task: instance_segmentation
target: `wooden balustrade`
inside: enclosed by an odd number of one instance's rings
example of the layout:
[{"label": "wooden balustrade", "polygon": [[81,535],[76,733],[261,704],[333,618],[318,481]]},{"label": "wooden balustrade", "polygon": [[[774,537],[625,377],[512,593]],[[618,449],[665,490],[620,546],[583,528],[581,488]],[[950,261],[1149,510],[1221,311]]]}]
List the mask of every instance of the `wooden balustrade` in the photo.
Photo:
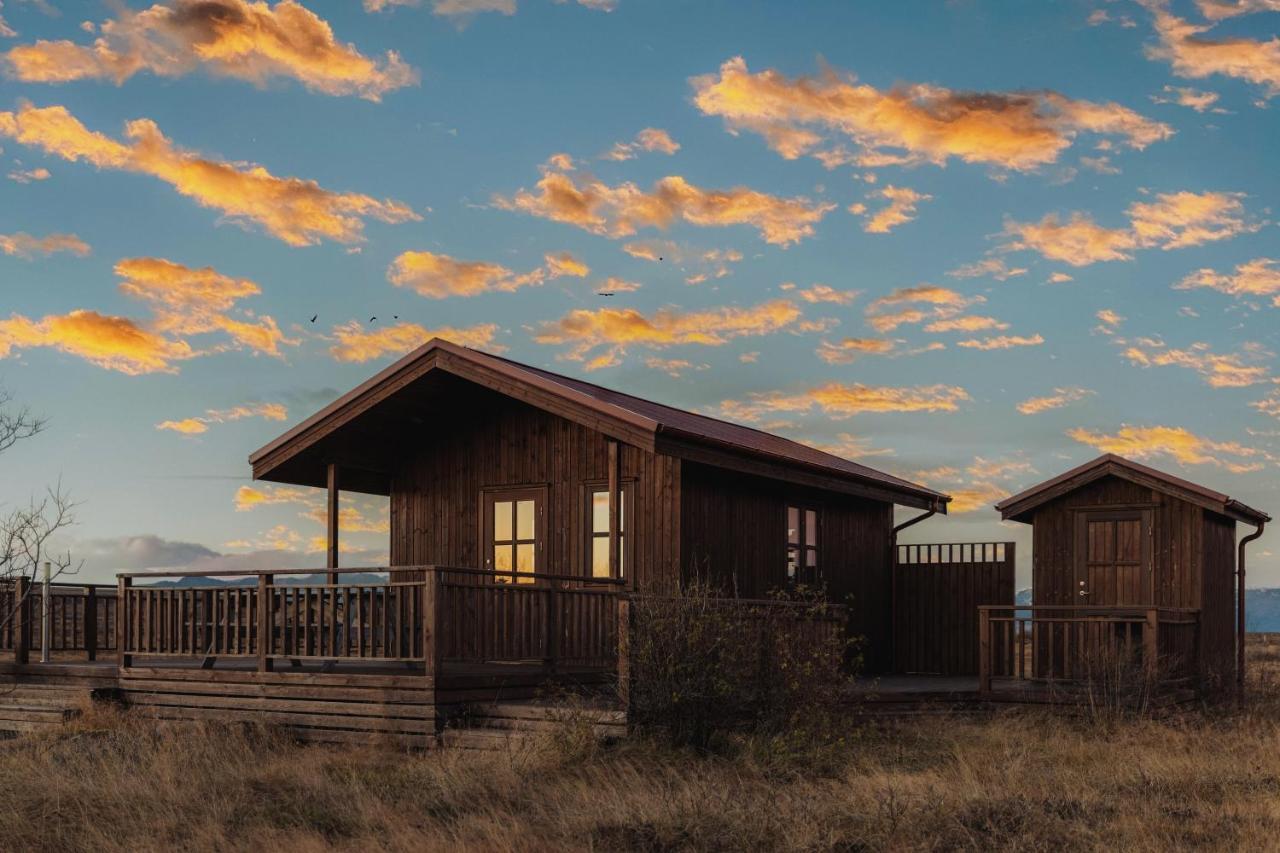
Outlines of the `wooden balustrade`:
[{"label": "wooden balustrade", "polygon": [[1134,666],[1162,679],[1195,675],[1198,624],[1198,610],[1178,608],[1096,606],[979,606],[978,638],[979,650],[979,692],[989,696],[994,679],[1051,682],[1077,682],[1091,679],[1099,666]]},{"label": "wooden balustrade", "polygon": [[[115,650],[115,626],[117,618],[117,601],[114,588],[95,584],[73,585],[55,582],[50,588],[50,613],[49,618],[50,650],[54,652],[83,651],[89,660],[95,660],[99,651]],[[24,578],[0,585],[0,650],[16,650],[20,644],[25,650],[40,649],[42,645],[42,611],[43,587]]]}]

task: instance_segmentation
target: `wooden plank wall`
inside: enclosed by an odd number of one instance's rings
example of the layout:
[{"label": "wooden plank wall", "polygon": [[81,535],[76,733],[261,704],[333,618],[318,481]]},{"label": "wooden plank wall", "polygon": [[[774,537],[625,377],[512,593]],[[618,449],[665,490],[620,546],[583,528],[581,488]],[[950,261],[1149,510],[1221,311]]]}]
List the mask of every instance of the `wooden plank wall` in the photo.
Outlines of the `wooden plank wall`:
[{"label": "wooden plank wall", "polygon": [[927,673],[951,676],[978,674],[979,660],[978,635],[978,607],[982,605],[1012,605],[1015,599],[1015,571],[1012,548],[1003,543],[967,543],[955,545],[899,545],[896,563],[895,642],[895,671],[905,673]]},{"label": "wooden plank wall", "polygon": [[890,665],[891,611],[890,547],[893,521],[891,504],[739,474],[687,461],[683,463],[680,492],[682,500],[681,543],[685,576],[704,575],[727,591],[741,597],[758,598],[786,583],[786,505],[793,501],[820,507],[819,558],[830,601],[850,606],[850,632],[863,638],[864,669],[869,672],[885,672]]},{"label": "wooden plank wall", "polygon": [[1234,683],[1236,666],[1235,651],[1235,613],[1236,526],[1234,520],[1211,512],[1205,512],[1203,530],[1203,572],[1200,632],[1200,675],[1209,688],[1231,689]]},{"label": "wooden plank wall", "polygon": [[[476,389],[472,398],[462,398],[446,420],[424,426],[418,446],[405,448],[406,463],[393,479],[391,494],[391,565],[450,565],[483,568],[480,551],[480,501],[483,488],[540,485],[549,486],[545,571],[562,574],[587,574],[586,524],[589,518],[584,489],[589,481],[603,481],[607,475],[606,439],[600,433],[514,400]],[[624,445],[621,460],[623,481],[631,484],[635,505],[630,513],[635,529],[628,532],[629,583],[643,589],[676,578],[680,563],[680,460]]]}]

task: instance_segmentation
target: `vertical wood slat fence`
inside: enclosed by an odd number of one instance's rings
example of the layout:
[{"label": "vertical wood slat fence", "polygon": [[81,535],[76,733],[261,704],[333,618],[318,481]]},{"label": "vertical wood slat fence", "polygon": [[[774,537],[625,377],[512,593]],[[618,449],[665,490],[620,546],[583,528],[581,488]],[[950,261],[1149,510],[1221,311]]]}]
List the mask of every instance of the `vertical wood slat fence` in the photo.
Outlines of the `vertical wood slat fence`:
[{"label": "vertical wood slat fence", "polygon": [[[56,583],[50,585],[50,612],[49,616],[50,650],[56,652],[81,651],[90,660],[95,660],[99,651],[115,651],[117,610],[116,589],[105,585],[92,584],[74,585]],[[0,650],[29,653],[42,647],[42,632],[43,586],[25,579],[0,585]]]},{"label": "vertical wood slat fence", "polygon": [[1025,606],[980,606],[978,638],[980,651],[979,692],[990,695],[995,678],[1019,681],[1078,682],[1100,677],[1103,666],[1111,670],[1111,677],[1131,671],[1167,678],[1183,678],[1197,673],[1199,611],[1192,609],[1147,607],[1075,606]]},{"label": "vertical wood slat fence", "polygon": [[137,575],[121,575],[119,590],[124,612],[119,624],[119,663],[130,667],[134,656],[198,658],[257,658],[261,670],[271,670],[277,660],[337,660],[379,662],[421,662],[428,673],[436,673],[444,663],[536,663],[546,667],[611,668],[617,666],[618,610],[624,595],[615,585],[601,586],[578,577],[537,575],[529,585],[496,582],[497,572],[430,566],[349,570],[343,573],[379,571],[390,574],[386,583],[277,582],[277,576],[296,572],[260,572],[251,583],[176,587],[134,586]]},{"label": "vertical wood slat fence", "polygon": [[965,543],[897,544],[893,569],[894,649],[895,671],[902,673],[939,674],[948,676],[979,674],[978,606],[1012,604],[1015,596],[1015,542],[977,542]]}]

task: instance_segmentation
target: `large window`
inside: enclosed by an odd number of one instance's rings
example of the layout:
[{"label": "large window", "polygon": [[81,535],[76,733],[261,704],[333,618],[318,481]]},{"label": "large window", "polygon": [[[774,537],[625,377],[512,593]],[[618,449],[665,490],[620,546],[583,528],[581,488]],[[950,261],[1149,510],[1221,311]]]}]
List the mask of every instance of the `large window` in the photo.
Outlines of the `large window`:
[{"label": "large window", "polygon": [[544,523],[545,489],[538,488],[487,492],[485,498],[486,513],[484,542],[486,567],[496,573],[494,580],[499,583],[533,583],[534,573],[540,570]]},{"label": "large window", "polygon": [[819,543],[819,513],[816,508],[797,505],[789,505],[786,512],[787,536],[787,563],[786,574],[787,582],[791,584],[816,584],[820,578]]},{"label": "large window", "polygon": [[[596,578],[611,578],[609,563],[609,502],[607,485],[588,485],[589,511],[589,539],[588,543],[589,575]],[[616,578],[625,578],[628,547],[627,538],[630,484],[624,483],[620,489],[619,514],[619,564]]]}]

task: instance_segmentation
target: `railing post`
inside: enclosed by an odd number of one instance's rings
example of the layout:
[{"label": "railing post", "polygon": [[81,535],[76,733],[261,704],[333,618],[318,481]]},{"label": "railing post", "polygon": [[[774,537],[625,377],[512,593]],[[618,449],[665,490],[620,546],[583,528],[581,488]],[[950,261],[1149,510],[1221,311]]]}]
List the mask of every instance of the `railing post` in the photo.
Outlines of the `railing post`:
[{"label": "railing post", "polygon": [[85,589],[85,607],[83,625],[85,640],[85,648],[87,660],[95,662],[97,653],[97,632],[98,628],[97,609],[97,599],[96,588],[89,584]]},{"label": "railing post", "polygon": [[273,670],[274,636],[274,606],[273,575],[260,573],[258,577],[257,594],[258,598],[257,617],[257,652],[259,672],[269,672]]},{"label": "railing post", "polygon": [[428,677],[439,678],[443,648],[438,631],[439,622],[440,580],[439,573],[436,567],[432,566],[425,570],[422,592],[422,625],[424,672]]},{"label": "railing post", "polygon": [[631,604],[629,596],[624,592],[618,597],[617,608],[617,684],[618,697],[628,718],[630,718],[630,701],[633,675],[631,665]]},{"label": "railing post", "polygon": [[1148,608],[1145,612],[1143,627],[1144,666],[1149,676],[1156,674],[1158,659],[1158,620],[1159,612],[1157,608]]},{"label": "railing post", "polygon": [[51,616],[52,608],[51,585],[51,565],[50,561],[44,561],[43,566],[42,592],[41,603],[41,663],[49,663],[51,646]]},{"label": "railing post", "polygon": [[991,635],[990,610],[984,606],[979,608],[979,694],[983,697],[989,697],[991,693],[992,678],[991,667]]},{"label": "railing post", "polygon": [[555,673],[561,652],[560,598],[558,591],[558,582],[551,579],[548,583],[547,602],[546,635],[546,667],[549,673]]},{"label": "railing post", "polygon": [[126,668],[132,666],[132,655],[127,653],[129,614],[129,602],[128,591],[132,584],[132,578],[126,577],[119,577],[117,591],[117,668]]},{"label": "railing post", "polygon": [[14,611],[12,615],[12,623],[14,654],[15,664],[24,665],[29,662],[30,616],[30,602],[29,598],[30,582],[27,578],[19,576],[14,580]]}]

